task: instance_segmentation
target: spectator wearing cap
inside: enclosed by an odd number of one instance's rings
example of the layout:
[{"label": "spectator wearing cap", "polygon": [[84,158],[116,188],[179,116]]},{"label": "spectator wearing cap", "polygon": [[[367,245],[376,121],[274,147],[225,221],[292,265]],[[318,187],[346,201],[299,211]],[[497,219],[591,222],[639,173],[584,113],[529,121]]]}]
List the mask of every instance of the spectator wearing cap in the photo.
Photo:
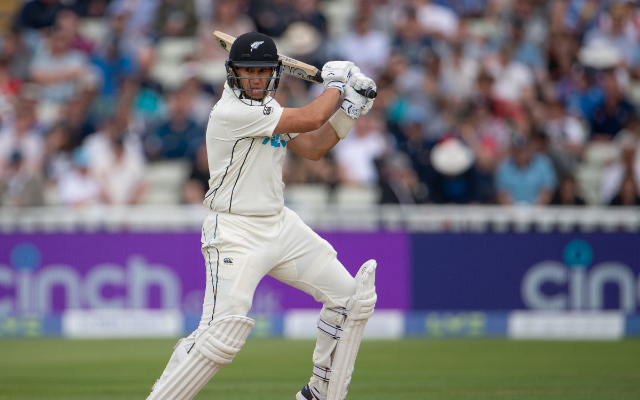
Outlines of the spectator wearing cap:
[{"label": "spectator wearing cap", "polygon": [[557,186],[557,179],[551,161],[546,155],[535,152],[532,142],[523,136],[517,136],[512,142],[510,155],[500,163],[496,171],[495,182],[498,203],[504,205],[516,204],[537,205],[548,205]]}]

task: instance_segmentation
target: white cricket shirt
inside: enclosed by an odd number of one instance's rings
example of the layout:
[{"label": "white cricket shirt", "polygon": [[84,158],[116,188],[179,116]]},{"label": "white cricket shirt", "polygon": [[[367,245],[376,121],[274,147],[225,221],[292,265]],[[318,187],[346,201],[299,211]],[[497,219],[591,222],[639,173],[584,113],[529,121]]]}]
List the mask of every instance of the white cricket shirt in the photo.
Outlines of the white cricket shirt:
[{"label": "white cricket shirt", "polygon": [[284,208],[282,173],[282,168],[286,151],[286,142],[298,134],[272,135],[282,115],[283,109],[275,100],[269,101],[266,106],[249,106],[238,99],[226,83],[220,99],[213,108],[210,114],[206,132],[206,143],[210,173],[209,188],[203,204],[212,210],[244,215],[264,216],[278,214]]}]

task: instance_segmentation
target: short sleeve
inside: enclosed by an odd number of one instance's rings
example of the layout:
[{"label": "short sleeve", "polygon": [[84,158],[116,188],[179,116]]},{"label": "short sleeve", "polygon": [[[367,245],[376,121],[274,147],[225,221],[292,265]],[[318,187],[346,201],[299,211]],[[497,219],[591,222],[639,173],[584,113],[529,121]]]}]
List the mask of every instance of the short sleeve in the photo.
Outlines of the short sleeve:
[{"label": "short sleeve", "polygon": [[229,109],[226,117],[227,133],[230,138],[238,139],[248,137],[271,137],[282,115],[284,109],[273,100],[269,104],[262,106],[251,106],[240,102],[236,102],[233,108]]}]

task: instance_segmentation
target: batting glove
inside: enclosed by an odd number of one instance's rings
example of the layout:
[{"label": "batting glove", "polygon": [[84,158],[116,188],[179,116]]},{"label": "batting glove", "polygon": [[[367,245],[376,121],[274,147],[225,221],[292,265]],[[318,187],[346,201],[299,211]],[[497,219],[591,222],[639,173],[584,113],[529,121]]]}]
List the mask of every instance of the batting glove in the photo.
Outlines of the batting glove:
[{"label": "batting glove", "polygon": [[[358,70],[357,72],[353,73],[349,81],[349,86],[353,87],[356,90],[360,90],[373,89],[374,91],[378,88],[375,83],[372,79],[367,77]],[[373,105],[374,99],[369,99],[356,93],[360,98],[366,102],[362,106],[360,112],[361,115],[365,115],[369,112]]]},{"label": "batting glove", "polygon": [[354,66],[353,62],[343,61],[331,61],[326,63],[323,67],[321,75],[325,89],[330,88],[337,88],[343,94],[346,82],[348,82],[351,75],[351,70]]}]

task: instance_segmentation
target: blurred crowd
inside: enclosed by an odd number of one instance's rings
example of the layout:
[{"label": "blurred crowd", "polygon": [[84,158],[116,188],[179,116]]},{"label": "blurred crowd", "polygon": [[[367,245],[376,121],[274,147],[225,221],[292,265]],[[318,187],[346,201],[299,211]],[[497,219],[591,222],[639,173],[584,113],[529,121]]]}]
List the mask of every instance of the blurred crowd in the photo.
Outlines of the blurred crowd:
[{"label": "blurred crowd", "polygon": [[[333,59],[351,60],[377,83],[378,96],[372,112],[357,121],[350,135],[319,162],[311,162],[289,153],[283,176],[286,184],[324,184],[331,190],[343,185],[378,189],[381,203],[584,205],[589,204],[640,206],[640,7],[630,0],[67,0],[4,1],[5,17],[0,33],[0,205],[4,207],[144,203],[149,187],[147,172],[154,164],[174,160],[185,160],[191,168],[181,185],[181,203],[201,203],[209,178],[204,138],[208,114],[223,90],[225,52],[218,47],[211,33],[216,29],[235,36],[254,30],[273,36],[281,52],[319,67]],[[275,97],[285,107],[303,106],[319,94],[323,86],[284,76]],[[598,174],[597,199],[586,199],[579,171],[590,148],[612,149]],[[193,44],[193,51],[161,73],[159,47],[171,41]]]}]

